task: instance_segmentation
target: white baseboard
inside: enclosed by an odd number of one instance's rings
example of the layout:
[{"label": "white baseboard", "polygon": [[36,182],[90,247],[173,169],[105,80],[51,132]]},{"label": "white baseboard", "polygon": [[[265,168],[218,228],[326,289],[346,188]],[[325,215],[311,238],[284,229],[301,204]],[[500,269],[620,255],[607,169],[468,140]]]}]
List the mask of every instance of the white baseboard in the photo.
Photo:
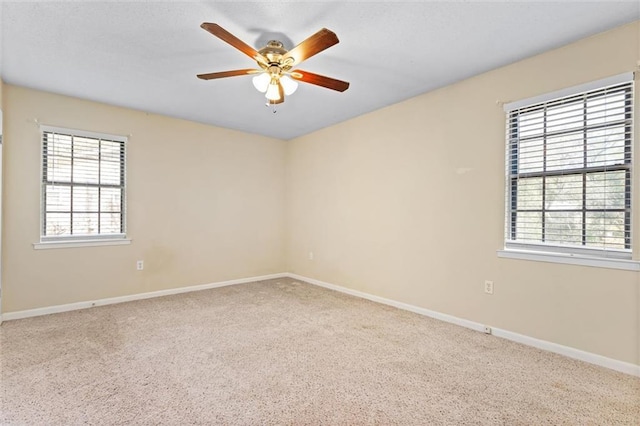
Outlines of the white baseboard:
[{"label": "white baseboard", "polygon": [[[95,300],[6,313],[0,316],[1,320],[6,321],[90,308],[94,307],[177,294],[209,289],[258,281],[287,277],[336,291],[398,308],[481,332],[484,332],[485,325],[472,321],[420,307],[332,284],[315,279],[291,273],[278,273],[273,274],[177,288]],[[495,336],[600,366],[635,376],[640,377],[640,365],[625,362],[554,343],[538,339],[506,330],[492,327],[492,334]]]},{"label": "white baseboard", "polygon": [[152,298],[196,291],[252,282],[279,278],[288,277],[286,273],[273,274],[218,282],[192,286],[174,288],[163,290],[95,300],[91,301],[86,301],[48,307],[6,313],[1,315],[2,321],[7,321],[51,314],[90,308],[94,307]]},{"label": "white baseboard", "polygon": [[[640,377],[640,365],[625,362],[551,342],[538,339],[499,328],[491,327],[492,335],[509,340],[586,362],[631,375]],[[484,332],[485,325],[475,322],[397,301],[377,296],[296,274],[290,273],[284,275],[291,278],[340,292],[398,308],[471,329],[477,331]]]}]

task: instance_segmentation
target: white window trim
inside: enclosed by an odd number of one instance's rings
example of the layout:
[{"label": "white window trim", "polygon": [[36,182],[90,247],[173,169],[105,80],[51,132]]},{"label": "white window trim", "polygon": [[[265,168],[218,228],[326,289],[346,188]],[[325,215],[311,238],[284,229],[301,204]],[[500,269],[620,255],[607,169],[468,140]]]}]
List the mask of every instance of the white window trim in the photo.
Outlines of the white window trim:
[{"label": "white window trim", "polygon": [[[640,261],[632,259],[632,254],[631,250],[620,251],[610,250],[603,257],[598,254],[603,252],[593,248],[580,248],[573,251],[570,247],[558,246],[547,246],[535,247],[535,244],[521,243],[513,241],[505,241],[505,248],[497,251],[497,257],[502,258],[545,262],[634,271],[640,271]],[[508,114],[512,111],[528,105],[542,103],[607,86],[619,84],[629,81],[635,81],[635,72],[628,72],[613,76],[536,96],[503,104],[504,112]],[[594,255],[589,255],[590,250]]]},{"label": "white window trim", "polygon": [[48,249],[73,248],[84,247],[104,246],[125,245],[131,244],[132,240],[124,238],[118,239],[94,239],[76,240],[64,241],[60,240],[44,242],[33,243],[33,248],[37,250]]},{"label": "white window trim", "polygon": [[602,258],[570,253],[548,252],[539,252],[528,250],[506,249],[497,250],[497,257],[502,258],[524,260],[574,265],[624,270],[635,271],[640,271],[640,261],[611,258]]},{"label": "white window trim", "polygon": [[554,243],[522,242],[508,240],[505,243],[505,250],[511,250],[528,251],[544,253],[561,254],[584,256],[588,258],[596,258],[611,259],[628,260],[632,260],[632,251],[621,249],[601,249],[594,247],[589,247],[566,245],[555,245]]},{"label": "white window trim", "polygon": [[[100,234],[92,236],[45,237],[40,234],[40,242],[32,243],[34,250],[104,246],[125,245],[131,244],[132,240],[126,237],[126,223],[125,226],[125,234]],[[71,133],[75,136],[85,137],[97,139],[105,139],[123,142],[125,146],[129,144],[129,136],[112,134],[60,127],[41,124],[39,126],[41,136],[40,143],[42,143],[42,135],[46,132],[67,134]],[[125,185],[124,189],[126,195],[127,181],[126,183],[127,175],[125,172]],[[42,216],[40,222],[40,228],[42,228]],[[125,203],[125,209],[128,208],[128,203]],[[127,218],[126,209],[123,213]],[[42,148],[41,150],[41,162],[42,160]],[[42,200],[42,193],[39,198]],[[42,205],[41,207],[41,216],[42,214]]]},{"label": "white window trim", "polygon": [[128,136],[122,135],[103,133],[83,130],[70,128],[59,127],[42,124],[41,123],[40,128],[41,133],[47,132],[56,133],[68,134],[70,133],[76,136],[98,139],[105,139],[123,142],[128,144]]},{"label": "white window trim", "polygon": [[634,73],[632,72],[625,73],[571,87],[548,93],[508,103],[503,105],[504,111],[508,113],[521,107],[534,104],[547,102],[556,99],[574,95],[577,93],[585,92],[634,80]]}]

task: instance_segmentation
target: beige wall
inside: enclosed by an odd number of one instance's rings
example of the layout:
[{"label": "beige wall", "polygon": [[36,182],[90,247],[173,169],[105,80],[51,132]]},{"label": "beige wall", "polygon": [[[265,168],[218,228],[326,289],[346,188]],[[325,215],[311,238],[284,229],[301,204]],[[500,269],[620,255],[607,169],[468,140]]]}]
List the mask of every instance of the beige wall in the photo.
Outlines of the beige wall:
[{"label": "beige wall", "polygon": [[[497,258],[496,250],[503,247],[504,230],[505,158],[505,115],[498,103],[530,97],[635,69],[640,55],[638,22],[470,79],[291,141],[288,154],[287,234],[289,271],[302,275],[635,364],[639,364],[639,274],[634,272]],[[638,225],[640,186],[635,178],[635,224]],[[483,293],[484,279],[494,280],[494,295]],[[636,242],[640,241],[640,231],[636,225]],[[308,260],[308,251],[314,251],[314,260]],[[640,139],[636,130],[636,148]]]},{"label": "beige wall", "polygon": [[[286,143],[282,141],[13,86],[4,85],[5,116],[4,209],[2,295],[3,313],[35,308],[276,273],[285,270],[283,241],[284,215],[284,188]],[[35,250],[31,244],[39,241],[40,178],[40,133],[34,119],[43,124],[129,136],[127,165],[128,235],[133,241],[131,245],[121,246]],[[135,271],[136,260],[145,260],[145,271]]]}]

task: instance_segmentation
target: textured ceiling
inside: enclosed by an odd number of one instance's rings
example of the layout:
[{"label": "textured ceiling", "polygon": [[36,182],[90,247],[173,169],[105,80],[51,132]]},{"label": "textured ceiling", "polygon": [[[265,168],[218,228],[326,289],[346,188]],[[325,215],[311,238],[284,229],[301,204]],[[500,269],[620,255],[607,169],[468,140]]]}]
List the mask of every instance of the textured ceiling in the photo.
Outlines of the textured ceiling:
[{"label": "textured ceiling", "polygon": [[[0,7],[1,39],[0,72],[4,82],[284,139],[296,137],[460,80],[640,18],[640,1],[634,1],[540,2],[515,1],[349,2],[161,2],[131,1],[1,2]],[[249,75],[205,82],[196,78],[195,74],[254,67],[250,58],[198,27],[203,22],[216,22],[256,49],[275,37],[291,48],[324,26],[339,35],[340,43],[304,62],[300,68],[351,82],[351,86],[344,94],[302,83],[297,92],[279,106],[275,115],[265,104],[264,96],[253,88]]]}]

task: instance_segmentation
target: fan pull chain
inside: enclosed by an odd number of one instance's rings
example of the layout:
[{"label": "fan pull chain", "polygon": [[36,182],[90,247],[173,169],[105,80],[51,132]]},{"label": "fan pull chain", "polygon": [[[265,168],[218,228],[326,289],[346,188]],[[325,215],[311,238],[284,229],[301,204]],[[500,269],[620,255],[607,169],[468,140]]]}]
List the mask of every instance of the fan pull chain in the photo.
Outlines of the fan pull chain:
[{"label": "fan pull chain", "polygon": [[268,106],[272,105],[273,109],[272,107],[272,113],[277,113],[277,104],[272,104],[270,102],[266,102],[265,105],[266,107],[270,107]]}]

